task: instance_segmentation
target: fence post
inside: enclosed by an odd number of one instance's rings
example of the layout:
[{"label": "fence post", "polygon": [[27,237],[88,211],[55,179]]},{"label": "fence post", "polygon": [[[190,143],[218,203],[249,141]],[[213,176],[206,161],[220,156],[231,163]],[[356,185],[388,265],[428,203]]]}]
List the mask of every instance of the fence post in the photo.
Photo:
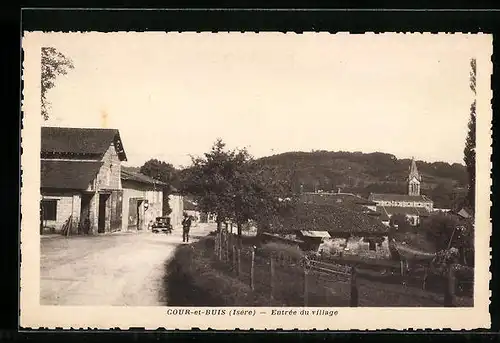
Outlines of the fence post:
[{"label": "fence post", "polygon": [[237,274],[236,257],[236,249],[233,241],[232,244],[232,271]]},{"label": "fence post", "polygon": [[270,261],[270,286],[271,284],[270,297],[271,301],[275,300],[274,299],[275,287],[275,262],[273,254],[271,252]]},{"label": "fence post", "polygon": [[217,232],[214,238],[214,254],[217,258],[218,252],[218,245],[219,235]]},{"label": "fence post", "polygon": [[252,290],[256,289],[255,288],[255,276],[254,272],[255,266],[255,254],[256,246],[252,246],[251,264],[250,279],[250,285]]},{"label": "fence post", "polygon": [[447,271],[447,275],[445,283],[444,305],[444,307],[455,307],[454,301],[455,299],[456,278],[455,273],[454,266],[450,264]]},{"label": "fence post", "polygon": [[350,292],[350,307],[358,307],[359,301],[358,287],[357,278],[357,272],[356,267],[354,264],[351,268]]},{"label": "fence post", "polygon": [[227,262],[231,261],[229,259],[229,251],[230,237],[228,234],[226,237],[225,254],[225,261]]},{"label": "fence post", "polygon": [[308,260],[306,256],[303,261],[304,275],[304,306],[307,307],[308,305]]},{"label": "fence post", "polygon": [[237,275],[240,276],[241,276],[241,250],[239,246],[236,248],[237,252]]},{"label": "fence post", "polygon": [[222,232],[220,232],[219,237],[219,244],[218,255],[220,261],[222,258],[222,251],[223,239]]}]

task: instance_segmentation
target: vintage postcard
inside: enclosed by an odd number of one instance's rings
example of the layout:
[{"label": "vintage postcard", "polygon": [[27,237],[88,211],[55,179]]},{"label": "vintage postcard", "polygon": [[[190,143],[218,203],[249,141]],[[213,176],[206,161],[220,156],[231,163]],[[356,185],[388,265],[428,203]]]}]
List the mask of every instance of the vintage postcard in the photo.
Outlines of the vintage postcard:
[{"label": "vintage postcard", "polygon": [[464,329],[489,328],[491,119],[492,35],[482,34],[385,34],[130,32],[103,33],[23,32],[23,65],[22,190],[20,324],[22,328],[46,328],[249,329]]}]

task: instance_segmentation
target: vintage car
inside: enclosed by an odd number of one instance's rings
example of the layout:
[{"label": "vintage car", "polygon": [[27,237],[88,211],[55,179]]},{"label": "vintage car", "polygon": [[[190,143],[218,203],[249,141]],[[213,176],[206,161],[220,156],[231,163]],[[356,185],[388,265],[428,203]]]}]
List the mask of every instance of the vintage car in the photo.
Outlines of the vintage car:
[{"label": "vintage car", "polygon": [[172,232],[172,226],[170,222],[170,218],[168,217],[157,217],[155,221],[152,225],[152,232],[155,233],[159,233],[160,231],[164,233],[169,234]]}]

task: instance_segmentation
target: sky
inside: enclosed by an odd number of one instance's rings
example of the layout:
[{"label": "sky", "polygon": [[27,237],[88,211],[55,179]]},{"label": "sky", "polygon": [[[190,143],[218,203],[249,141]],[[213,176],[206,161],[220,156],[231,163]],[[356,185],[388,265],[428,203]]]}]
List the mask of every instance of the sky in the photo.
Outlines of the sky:
[{"label": "sky", "polygon": [[129,160],[124,165],[139,166],[153,157],[180,167],[190,165],[190,155],[198,156],[209,150],[215,140],[220,137],[231,148],[247,148],[255,158],[290,151],[309,151],[314,150],[380,152],[392,153],[399,158],[414,157],[419,160],[463,163],[463,151],[473,93],[469,87],[469,63],[474,51],[466,36],[410,35],[350,35],[275,33],[119,33],[61,33],[52,35],[45,41],[73,60],[75,68],[66,75],[57,78],[56,85],[47,95],[52,106],[46,126],[118,128]]}]

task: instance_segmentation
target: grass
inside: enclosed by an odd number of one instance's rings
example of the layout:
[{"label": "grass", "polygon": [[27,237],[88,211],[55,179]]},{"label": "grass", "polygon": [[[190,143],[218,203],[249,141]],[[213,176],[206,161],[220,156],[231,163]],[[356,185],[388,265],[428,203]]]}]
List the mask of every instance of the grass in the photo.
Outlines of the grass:
[{"label": "grass", "polygon": [[[217,262],[213,256],[214,242],[213,237],[207,237],[190,246],[186,245],[179,247],[176,251],[172,260],[166,265],[167,273],[164,281],[169,305],[178,306],[304,306],[304,274],[301,266],[291,266],[285,262],[281,266],[278,262],[275,267],[275,286],[274,299],[271,301],[270,267],[268,258],[263,256],[256,256],[255,263],[255,292],[250,288],[250,272],[251,258],[249,246],[243,247],[241,255],[241,274],[236,276],[229,263]],[[325,288],[323,284],[316,283],[314,277],[309,277],[309,306],[347,306],[349,299],[349,286],[345,281],[334,287]]]},{"label": "grass", "polygon": [[[238,277],[232,267],[232,257],[226,262],[216,261],[214,254],[214,237],[207,237],[189,246],[185,245],[178,248],[173,259],[167,266],[166,285],[168,304],[176,306],[304,306],[304,270],[298,263],[294,264],[293,259],[279,259],[275,261],[274,296],[271,301],[271,279],[269,250],[274,248],[286,252],[291,247],[273,246],[277,243],[269,243],[257,249],[254,273],[254,292],[250,286],[251,246],[257,243],[252,239],[244,240],[241,255],[241,273]],[[418,281],[406,278],[406,286],[402,286],[401,276],[394,273],[380,274],[381,266],[371,266],[371,270],[360,265],[359,261],[351,261],[359,270],[358,286],[359,298],[359,306],[370,307],[388,306],[393,307],[403,306],[414,307],[441,307],[443,303],[443,281],[428,279],[428,288],[425,292]],[[307,280],[307,306],[321,307],[326,306],[349,306],[350,292],[349,277],[329,275],[311,271]],[[458,306],[472,306],[472,299],[457,297]],[[345,260],[337,262],[345,264]]]},{"label": "grass", "polygon": [[166,265],[167,271],[165,280],[168,303],[173,306],[260,306],[265,304],[267,300],[252,291],[248,285],[237,279],[229,277],[222,271],[214,267],[214,261],[208,255],[213,249],[213,240],[208,238],[200,240],[192,245],[184,245],[179,247],[176,251],[173,259]]}]

